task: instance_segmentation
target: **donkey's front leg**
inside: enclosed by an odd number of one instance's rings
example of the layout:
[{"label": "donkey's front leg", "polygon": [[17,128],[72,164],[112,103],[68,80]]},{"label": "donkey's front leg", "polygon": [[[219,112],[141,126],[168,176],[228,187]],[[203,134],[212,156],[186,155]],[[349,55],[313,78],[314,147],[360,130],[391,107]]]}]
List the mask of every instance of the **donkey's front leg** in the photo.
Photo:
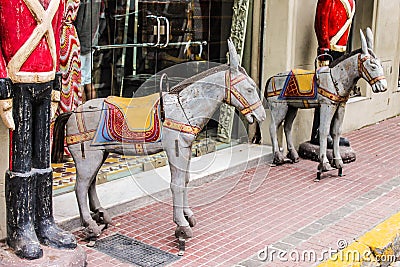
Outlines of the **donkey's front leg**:
[{"label": "donkey's front leg", "polygon": [[189,224],[184,215],[184,210],[185,202],[184,204],[185,180],[187,175],[189,164],[191,151],[190,147],[186,148],[179,147],[177,152],[175,148],[170,148],[166,149],[168,157],[171,174],[171,183],[170,187],[172,192],[173,198],[173,217],[174,221],[177,225],[175,233],[175,237],[185,239],[193,236],[193,234]]},{"label": "donkey's front leg", "polygon": [[338,168],[339,169],[343,168],[344,164],[340,154],[340,150],[339,143],[340,137],[342,130],[342,123],[344,118],[345,110],[345,103],[341,103],[338,108],[334,116],[333,121],[333,125],[331,130],[331,134],[333,139],[333,153],[334,161],[333,159],[334,167]]},{"label": "donkey's front leg", "polygon": [[[185,181],[185,185],[183,195],[183,202],[184,206],[183,207],[184,215],[186,219],[189,223],[190,227],[194,227],[196,224],[196,220],[193,212],[190,208],[189,206],[188,195],[188,184],[190,180],[190,172],[188,171],[186,173]],[[189,171],[190,165],[190,158],[189,160],[188,169]]]},{"label": "donkey's front leg", "polygon": [[336,110],[336,105],[328,104],[322,104],[320,108],[320,124],[319,128],[320,148],[320,163],[318,167],[318,170],[323,172],[327,171],[332,170],[332,168],[330,164],[326,154],[327,148],[327,138],[329,133],[330,127],[331,122]]},{"label": "donkey's front leg", "polygon": [[[92,218],[87,204],[88,202],[88,192],[91,185],[95,182],[97,173],[103,163],[104,151],[100,150],[86,149],[86,158],[82,158],[81,155],[80,147],[77,146],[73,147],[69,147],[74,160],[76,167],[76,177],[75,192],[77,199],[81,220],[84,227],[86,227],[85,231],[88,238],[95,237],[99,236],[104,226],[98,226],[96,222]],[[92,205],[101,205],[98,203],[94,203],[92,198]]]}]

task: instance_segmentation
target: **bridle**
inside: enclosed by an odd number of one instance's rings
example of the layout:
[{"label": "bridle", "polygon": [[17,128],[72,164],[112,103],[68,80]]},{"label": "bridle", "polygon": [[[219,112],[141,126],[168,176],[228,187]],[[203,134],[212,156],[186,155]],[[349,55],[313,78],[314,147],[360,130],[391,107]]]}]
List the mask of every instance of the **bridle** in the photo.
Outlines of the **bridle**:
[{"label": "bridle", "polygon": [[[364,62],[372,58],[371,57],[370,55],[366,55],[362,57],[360,53],[357,58],[358,72],[360,78],[365,76],[365,78],[371,86],[378,82],[380,80],[386,79],[385,76],[372,77],[365,66],[364,67]],[[339,93],[338,83],[334,78],[332,74],[332,70],[330,67],[329,73],[330,71],[330,76],[333,83],[336,91],[336,95],[332,94],[329,92],[325,90],[319,89],[319,93],[324,94],[328,97],[332,99],[333,98],[335,98],[337,102],[345,102],[348,100],[349,96],[341,96]]]},{"label": "bridle", "polygon": [[[244,116],[252,112],[262,105],[260,99],[253,104],[249,104],[245,97],[235,88],[235,85],[245,80],[248,76],[242,73],[233,79],[231,79],[231,73],[230,69],[225,71],[225,96],[224,100],[227,104],[231,104],[232,96],[237,99],[237,100],[243,107],[240,111]],[[170,119],[166,118],[164,124],[165,127],[187,133],[189,134],[196,135],[200,132],[201,128],[195,125],[193,126],[190,121],[186,113],[180,100],[179,93],[178,94],[177,101],[182,110],[185,117],[187,121],[187,125],[180,122],[173,121]],[[162,99],[163,80],[167,79],[167,75],[163,74],[161,78],[160,85],[160,98]]]},{"label": "bridle", "polygon": [[224,99],[227,104],[231,105],[232,101],[232,95],[243,107],[240,111],[244,116],[254,111],[263,104],[261,102],[260,100],[252,104],[249,104],[248,102],[245,98],[235,87],[235,85],[248,78],[247,77],[246,75],[242,73],[233,79],[231,79],[231,72],[232,71],[228,70],[225,73],[225,99]]},{"label": "bridle", "polygon": [[366,55],[363,57],[361,57],[361,53],[358,57],[358,70],[360,77],[362,77],[364,73],[364,75],[366,79],[371,86],[373,85],[380,80],[386,79],[385,78],[385,76],[372,77],[366,68],[363,63],[372,57],[369,56],[371,55]]}]

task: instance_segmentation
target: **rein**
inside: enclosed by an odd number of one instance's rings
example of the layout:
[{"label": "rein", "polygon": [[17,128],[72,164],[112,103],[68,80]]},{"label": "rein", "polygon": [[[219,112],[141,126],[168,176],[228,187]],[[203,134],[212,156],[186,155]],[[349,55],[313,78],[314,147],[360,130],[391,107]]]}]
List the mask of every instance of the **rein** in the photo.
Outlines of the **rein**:
[{"label": "rein", "polygon": [[326,90],[320,87],[318,88],[318,92],[322,95],[332,100],[340,103],[344,102],[345,103],[349,99],[350,95],[344,96],[340,95],[338,86],[338,82],[336,81],[332,75],[332,69],[329,69],[329,71],[330,77],[334,85],[334,86],[336,93],[337,94],[333,94]]},{"label": "rein", "polygon": [[369,55],[367,55],[362,58],[361,57],[361,53],[358,57],[358,71],[361,78],[363,74],[365,75],[366,79],[371,86],[373,85],[380,80],[386,79],[385,78],[385,76],[372,77],[368,71],[365,67],[363,63],[367,60],[371,58]]},{"label": "rein", "polygon": [[231,104],[232,100],[232,96],[236,98],[238,101],[243,107],[240,111],[244,116],[252,112],[262,105],[260,100],[256,102],[253,104],[249,104],[247,100],[243,96],[235,87],[235,85],[246,79],[247,79],[247,75],[241,74],[237,77],[233,79],[231,79],[231,73],[228,69],[225,73],[225,85],[226,83],[225,92],[225,101],[227,104]]}]

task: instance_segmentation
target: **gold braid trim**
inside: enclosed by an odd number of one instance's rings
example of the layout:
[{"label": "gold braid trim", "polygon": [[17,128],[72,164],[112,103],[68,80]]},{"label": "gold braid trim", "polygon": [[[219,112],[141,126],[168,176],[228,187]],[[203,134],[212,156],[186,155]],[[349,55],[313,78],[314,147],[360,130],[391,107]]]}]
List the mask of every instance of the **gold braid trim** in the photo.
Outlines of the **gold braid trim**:
[{"label": "gold braid trim", "polygon": [[166,118],[163,124],[164,127],[181,132],[194,135],[196,135],[202,130],[198,127],[189,125],[179,122]]},{"label": "gold braid trim", "polygon": [[321,95],[326,97],[333,101],[338,102],[340,103],[345,102],[348,100],[349,96],[345,97],[332,93],[324,89],[319,87],[318,89],[318,93]]},{"label": "gold braid trim", "polygon": [[79,143],[82,143],[86,141],[92,140],[94,137],[96,130],[93,130],[85,132],[66,136],[66,141],[67,145],[71,145]]}]

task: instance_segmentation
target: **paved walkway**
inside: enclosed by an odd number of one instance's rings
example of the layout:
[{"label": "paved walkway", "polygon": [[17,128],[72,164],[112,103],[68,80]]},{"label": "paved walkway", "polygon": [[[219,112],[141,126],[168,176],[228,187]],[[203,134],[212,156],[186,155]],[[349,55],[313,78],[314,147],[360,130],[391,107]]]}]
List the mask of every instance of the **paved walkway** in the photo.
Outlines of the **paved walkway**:
[{"label": "paved walkway", "polygon": [[[195,237],[188,241],[185,256],[168,266],[315,266],[319,259],[301,259],[302,250],[315,251],[317,258],[326,257],[328,252],[346,245],[392,215],[400,211],[400,179],[399,175],[400,137],[400,116],[347,134],[357,155],[356,162],[347,164],[344,169],[345,177],[337,177],[335,172],[324,174],[324,179],[318,183],[312,182],[316,174],[317,163],[301,159],[299,163],[275,167],[264,165],[242,171],[236,175],[219,179],[191,189],[189,198],[199,224],[193,229]],[[174,232],[175,226],[172,220],[171,199],[165,199],[135,211],[130,212],[114,218],[116,224],[105,231],[102,237],[117,233],[129,236],[174,254],[178,252]],[[88,267],[113,266],[131,266],[87,247]],[[265,253],[259,251],[270,252],[278,248],[289,252],[279,260],[276,254],[268,255],[270,260],[273,255],[273,262],[263,261],[257,258],[266,258]],[[77,232],[78,238],[82,234]]]}]

